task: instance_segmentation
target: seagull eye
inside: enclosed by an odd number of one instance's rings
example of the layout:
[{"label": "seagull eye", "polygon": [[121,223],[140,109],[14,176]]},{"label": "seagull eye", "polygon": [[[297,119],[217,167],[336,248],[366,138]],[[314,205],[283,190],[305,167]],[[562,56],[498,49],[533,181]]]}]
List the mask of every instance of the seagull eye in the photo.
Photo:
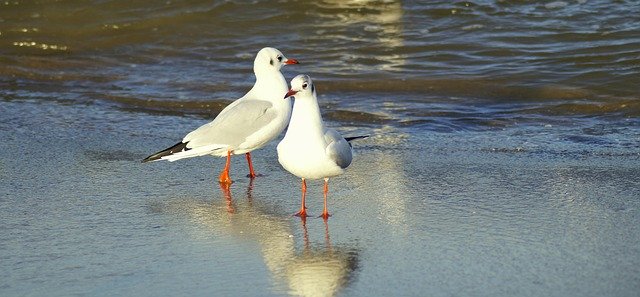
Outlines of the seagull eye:
[{"label": "seagull eye", "polygon": [[282,62],[283,57],[282,56],[278,56],[277,59],[279,62]]},{"label": "seagull eye", "polygon": [[308,83],[304,83],[302,86],[303,89],[306,89],[308,85],[306,84]]}]

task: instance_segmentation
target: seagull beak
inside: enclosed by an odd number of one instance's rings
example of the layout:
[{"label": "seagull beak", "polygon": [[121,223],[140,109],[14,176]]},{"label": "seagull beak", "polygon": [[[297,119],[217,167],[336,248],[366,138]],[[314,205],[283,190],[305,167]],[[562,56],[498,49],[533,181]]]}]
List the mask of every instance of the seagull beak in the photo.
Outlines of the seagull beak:
[{"label": "seagull beak", "polygon": [[292,88],[291,90],[289,90],[286,94],[284,98],[285,99],[294,95],[298,92],[296,90],[295,92]]},{"label": "seagull beak", "polygon": [[291,64],[299,64],[299,62],[295,59],[287,59],[284,63],[288,65]]}]

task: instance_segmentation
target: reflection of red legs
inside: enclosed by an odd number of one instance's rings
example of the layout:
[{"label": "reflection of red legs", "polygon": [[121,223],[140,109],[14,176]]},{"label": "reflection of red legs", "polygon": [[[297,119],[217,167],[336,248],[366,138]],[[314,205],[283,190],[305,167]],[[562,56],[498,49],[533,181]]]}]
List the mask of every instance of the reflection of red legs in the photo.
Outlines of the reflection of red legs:
[{"label": "reflection of red legs", "polygon": [[220,188],[222,193],[226,200],[227,212],[230,213],[235,213],[235,210],[232,201],[231,193],[230,188],[230,184],[226,183],[220,183]]},{"label": "reflection of red legs", "polygon": [[329,229],[327,220],[324,220],[325,230],[325,243],[328,251],[331,251],[332,249],[329,232]]},{"label": "reflection of red legs", "polygon": [[230,184],[233,182],[232,181],[229,174],[230,166],[231,150],[227,151],[227,156],[226,163],[225,167],[221,173],[220,172],[219,181],[221,183]]},{"label": "reflection of red legs", "polygon": [[302,193],[301,208],[299,212],[294,215],[299,216],[303,218],[306,218],[307,214],[306,211],[305,200],[306,192],[307,188],[305,179],[303,177],[302,180]]},{"label": "reflection of red legs", "polygon": [[257,176],[254,171],[251,159],[251,156],[249,152],[245,154],[246,156],[247,161],[249,169],[249,174],[246,176],[249,177],[252,179],[256,177]]},{"label": "reflection of red legs", "polygon": [[303,229],[303,236],[304,248],[305,252],[309,251],[310,250],[310,246],[308,234],[308,230],[306,224],[306,216],[302,216],[301,219],[301,221]]},{"label": "reflection of red legs", "polygon": [[324,181],[324,208],[323,212],[321,216],[324,220],[327,220],[330,215],[329,214],[327,208],[327,203],[328,185],[328,178],[325,178]]},{"label": "reflection of red legs", "polygon": [[246,194],[249,206],[252,206],[253,198],[253,193],[252,195],[253,188],[253,184],[254,180],[252,179],[250,179],[249,184],[247,188]]}]

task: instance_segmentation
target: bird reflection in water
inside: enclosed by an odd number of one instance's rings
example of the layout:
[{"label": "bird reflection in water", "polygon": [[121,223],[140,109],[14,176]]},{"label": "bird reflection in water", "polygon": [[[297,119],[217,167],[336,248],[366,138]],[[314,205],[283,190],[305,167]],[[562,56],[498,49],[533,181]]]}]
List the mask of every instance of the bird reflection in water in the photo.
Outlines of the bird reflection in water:
[{"label": "bird reflection in water", "polygon": [[[349,285],[357,268],[358,254],[355,248],[333,246],[330,239],[328,223],[324,222],[324,239],[317,243],[313,243],[314,228],[308,228],[307,224],[319,223],[323,220],[292,220],[291,214],[278,212],[276,207],[268,205],[262,200],[253,201],[253,180],[248,184],[245,197],[239,199],[233,197],[231,186],[220,184],[221,197],[214,197],[213,205],[195,201],[185,208],[185,200],[181,201],[182,207],[198,225],[198,232],[213,232],[217,235],[223,233],[250,243],[258,243],[263,260],[271,275],[274,290],[297,296],[333,296]],[[302,241],[296,239],[292,222],[301,227]]]},{"label": "bird reflection in water", "polygon": [[358,262],[356,250],[343,250],[332,246],[329,233],[329,228],[327,220],[324,220],[324,246],[320,245],[315,247],[309,240],[308,229],[306,223],[306,218],[301,218],[301,222],[303,237],[303,248],[302,252],[297,254],[285,267],[285,274],[289,289],[289,294],[297,296],[334,296],[343,288],[347,287],[349,283],[353,278],[352,272],[356,271]]},{"label": "bird reflection in water", "polygon": [[[230,187],[232,185],[225,183],[219,183],[220,185],[220,189],[225,200],[227,212],[231,214],[235,213],[235,209],[233,205],[233,201],[231,196]],[[252,188],[253,179],[251,179],[249,186],[249,188]]]}]

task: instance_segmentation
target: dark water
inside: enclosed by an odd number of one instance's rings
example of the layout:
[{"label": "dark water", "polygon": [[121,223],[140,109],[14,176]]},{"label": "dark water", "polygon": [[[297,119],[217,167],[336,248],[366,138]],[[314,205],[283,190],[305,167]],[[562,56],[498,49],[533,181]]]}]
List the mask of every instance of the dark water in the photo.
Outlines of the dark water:
[{"label": "dark water", "polygon": [[[275,46],[304,63],[300,67],[287,69],[287,78],[302,71],[318,78],[320,93],[339,103],[334,109],[367,112],[401,122],[406,117],[433,118],[434,114],[421,115],[442,107],[452,116],[434,115],[446,121],[460,117],[461,106],[477,105],[494,107],[488,110],[477,108],[484,118],[501,118],[504,113],[517,117],[556,116],[604,116],[622,119],[640,116],[638,97],[640,79],[640,4],[636,1],[583,1],[530,2],[515,1],[448,2],[423,4],[388,1],[324,1],[317,3],[302,1],[169,1],[154,3],[123,1],[7,1],[0,8],[0,70],[3,98],[71,101],[75,102],[98,101],[147,112],[155,110],[207,114],[220,108],[219,101],[237,98],[251,85],[251,62],[257,50],[264,46]],[[359,97],[358,102],[345,103],[345,94]],[[377,104],[391,101],[398,107],[394,110]]]},{"label": "dark water", "polygon": [[[640,288],[640,8],[637,1],[475,1],[418,3],[387,1],[160,1],[0,1],[0,226],[0,296],[173,296],[177,295],[216,296],[452,296],[636,296]],[[255,165],[265,176],[249,183],[241,157],[234,160],[232,175],[236,181],[228,192],[212,182],[223,162],[208,157],[171,163],[139,164],[141,158],[172,143],[213,116],[252,85],[252,57],[263,46],[274,46],[303,64],[283,68],[287,80],[302,72],[316,78],[324,118],[345,134],[369,133],[373,136],[356,144],[357,156],[346,174],[331,181],[329,223],[311,217],[304,225],[292,215],[298,208],[298,181],[278,166],[274,142],[254,154]],[[319,215],[321,183],[311,182],[308,211]]]}]

